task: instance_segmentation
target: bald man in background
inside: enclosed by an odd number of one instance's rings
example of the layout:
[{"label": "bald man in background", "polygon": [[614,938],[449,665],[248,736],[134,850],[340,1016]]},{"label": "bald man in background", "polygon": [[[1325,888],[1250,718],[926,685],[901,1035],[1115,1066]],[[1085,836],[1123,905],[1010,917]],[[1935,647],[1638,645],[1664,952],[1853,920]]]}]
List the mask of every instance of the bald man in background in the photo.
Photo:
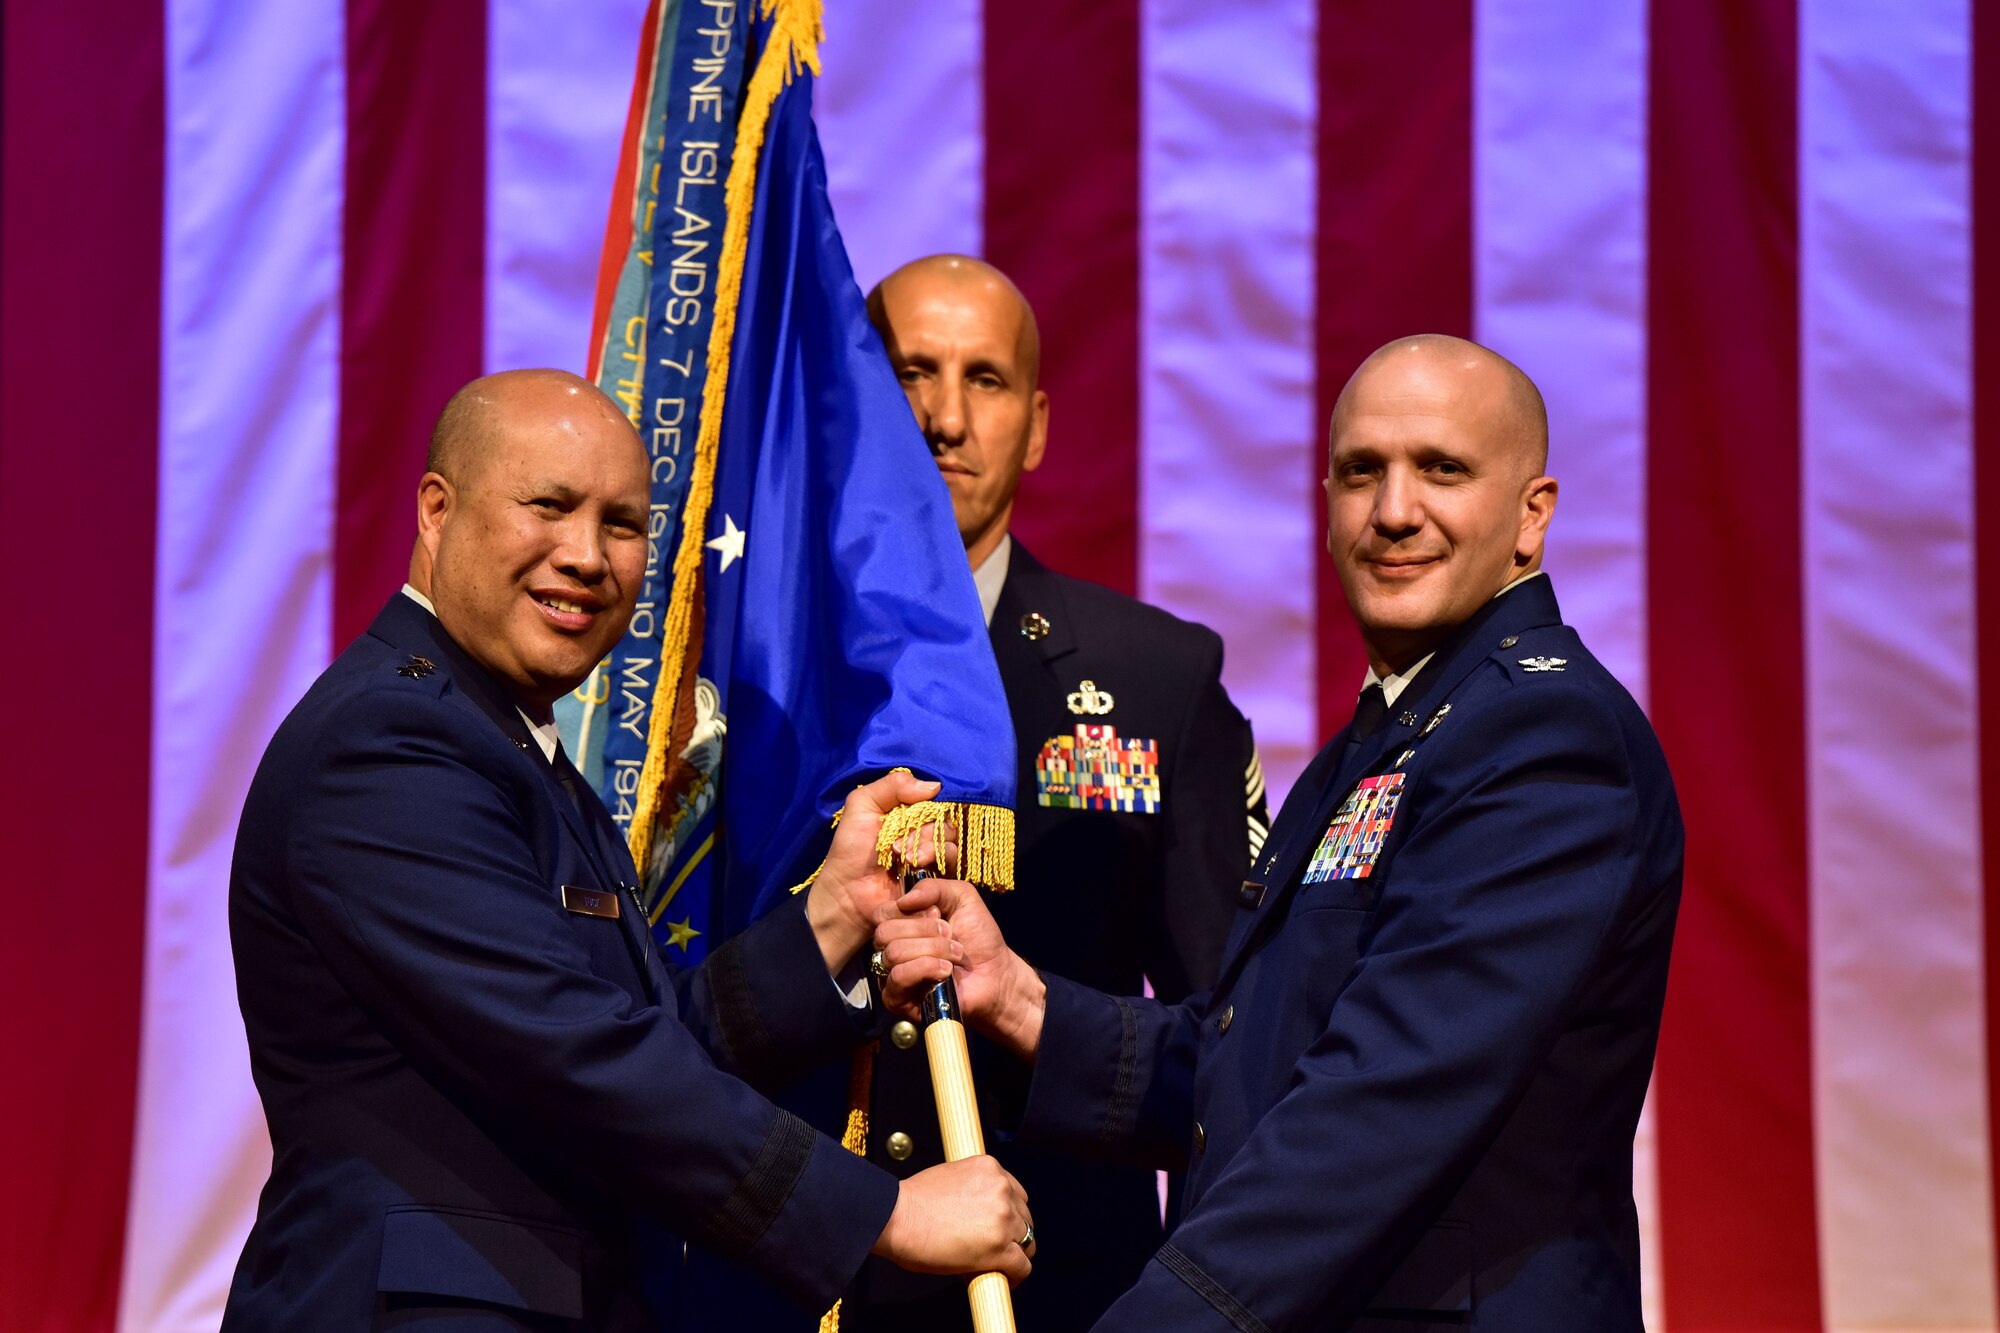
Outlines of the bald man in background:
[{"label": "bald man in background", "polygon": [[[1386,345],[1354,372],[1332,416],[1327,480],[1328,545],[1371,663],[1353,718],[1301,775],[1247,879],[1218,980],[1209,995],[1177,1007],[1103,994],[1072,982],[996,928],[973,891],[944,884],[921,887],[898,905],[919,914],[941,900],[965,959],[952,969],[967,1020],[1034,1069],[1020,1135],[1100,1157],[1189,1166],[1186,1216],[1098,1328],[1126,1333],[1319,1332],[1642,1333],[1632,1147],[1656,1044],[1681,883],[1683,830],[1667,765],[1645,716],[1561,618],[1541,554],[1556,502],[1541,395],[1499,355],[1459,339],[1426,335]],[[937,923],[915,914],[876,933],[892,975],[936,976]]]},{"label": "bald man in background", "polygon": [[[947,486],[986,616],[1018,740],[1018,888],[992,904],[1011,936],[1030,943],[1038,960],[1107,992],[1183,997],[1212,983],[1240,879],[1266,833],[1263,785],[1250,728],[1221,685],[1222,643],[1213,632],[1116,592],[1048,570],[1008,531],[1022,474],[1039,466],[1049,442],[1050,401],[1039,385],[1040,341],[1032,310],[1012,282],[991,266],[963,255],[936,255],[904,265],[870,293],[869,310]],[[1156,1174],[1144,1167],[1086,1164],[996,1145],[993,1151],[1030,1193],[1038,1223],[1034,1278],[1015,1294],[1020,1327],[1042,1333],[1085,1328],[1134,1280],[1163,1237]],[[876,1057],[869,1158],[902,1175],[942,1160],[925,1050],[908,1024],[893,1029]],[[842,1311],[843,1327],[857,1333],[970,1327],[963,1287],[872,1263]],[[989,1124],[1021,1095],[1022,1069],[998,1058],[979,1066]],[[1104,781],[1079,777],[1094,765]]]},{"label": "bald man in background", "polygon": [[[229,1330],[595,1330],[634,1333],[660,1326],[641,1289],[642,1226],[659,1227],[738,1262],[815,1315],[833,1301],[870,1251],[930,1271],[1028,1273],[1027,1212],[1019,1187],[987,1157],[900,1180],[850,1154],[756,1092],[859,1045],[873,1029],[831,979],[851,965],[895,887],[875,863],[875,832],[889,807],[934,795],[937,786],[894,773],[851,794],[824,867],[812,886],[688,971],[664,965],[633,892],[636,872],[611,817],[562,753],[550,710],[625,633],[647,561],[646,450],[622,412],[590,383],[560,371],[517,371],[473,381],[445,407],[417,493],[409,582],[314,684],[270,741],[245,802],[230,878],[230,931],[253,1074],[270,1128],[274,1158],[222,1321]],[[656,1233],[650,1253],[679,1247]]]}]

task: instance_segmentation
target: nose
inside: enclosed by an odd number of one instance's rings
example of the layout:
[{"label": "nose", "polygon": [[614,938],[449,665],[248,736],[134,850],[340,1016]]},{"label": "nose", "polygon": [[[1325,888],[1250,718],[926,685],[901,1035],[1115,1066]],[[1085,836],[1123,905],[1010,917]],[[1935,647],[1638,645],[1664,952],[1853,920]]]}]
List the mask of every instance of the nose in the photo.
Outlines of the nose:
[{"label": "nose", "polygon": [[940,376],[929,388],[924,408],[926,435],[935,453],[965,443],[967,414],[963,382],[955,376]]},{"label": "nose", "polygon": [[556,569],[584,582],[594,582],[604,577],[609,568],[608,557],[602,528],[596,519],[579,510],[568,515],[562,525],[561,535],[552,557],[552,563]]},{"label": "nose", "polygon": [[1413,534],[1423,526],[1423,514],[1418,481],[1408,468],[1391,466],[1384,470],[1381,481],[1377,484],[1371,521],[1376,530],[1385,537],[1393,539]]}]

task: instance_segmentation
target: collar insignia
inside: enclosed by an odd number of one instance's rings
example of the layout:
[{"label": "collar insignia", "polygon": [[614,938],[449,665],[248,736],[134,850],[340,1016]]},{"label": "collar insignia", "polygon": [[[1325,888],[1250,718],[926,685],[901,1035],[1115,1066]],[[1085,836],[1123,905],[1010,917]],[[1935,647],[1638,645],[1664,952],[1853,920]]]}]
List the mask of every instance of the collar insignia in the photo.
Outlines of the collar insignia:
[{"label": "collar insignia", "polygon": [[1031,641],[1038,641],[1046,637],[1051,631],[1051,622],[1039,612],[1029,612],[1021,617],[1019,624],[1020,632],[1023,637]]}]

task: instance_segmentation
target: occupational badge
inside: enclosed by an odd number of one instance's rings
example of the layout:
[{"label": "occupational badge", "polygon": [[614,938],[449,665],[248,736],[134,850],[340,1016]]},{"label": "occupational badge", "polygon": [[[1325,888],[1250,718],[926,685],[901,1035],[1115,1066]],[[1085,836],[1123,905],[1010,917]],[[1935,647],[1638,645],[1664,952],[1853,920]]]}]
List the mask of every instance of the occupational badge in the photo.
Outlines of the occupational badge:
[{"label": "occupational badge", "polygon": [[1393,825],[1406,777],[1403,772],[1391,772],[1362,779],[1339,806],[1310,860],[1301,882],[1306,885],[1370,877]]},{"label": "occupational badge", "polygon": [[1077,725],[1072,734],[1050,738],[1041,749],[1036,763],[1037,803],[1043,807],[1156,814],[1160,803],[1159,745],[1152,739],[1120,738],[1112,725]]},{"label": "occupational badge", "polygon": [[397,668],[398,675],[419,679],[427,676],[435,670],[435,664],[424,656],[411,655],[405,663]]},{"label": "occupational badge", "polygon": [[1114,696],[1108,692],[1099,690],[1092,679],[1081,680],[1078,691],[1067,694],[1067,707],[1071,713],[1079,715],[1107,715],[1114,707]]},{"label": "occupational badge", "polygon": [[1538,656],[1519,660],[1518,664],[1528,673],[1561,672],[1566,665],[1566,659],[1546,656]]}]

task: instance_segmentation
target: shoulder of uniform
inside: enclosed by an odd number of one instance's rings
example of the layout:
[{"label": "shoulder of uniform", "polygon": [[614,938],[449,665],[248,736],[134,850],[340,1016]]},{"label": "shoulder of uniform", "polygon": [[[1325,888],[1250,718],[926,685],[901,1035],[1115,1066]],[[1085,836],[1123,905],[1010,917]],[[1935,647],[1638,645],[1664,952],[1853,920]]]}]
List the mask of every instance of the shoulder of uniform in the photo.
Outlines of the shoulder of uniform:
[{"label": "shoulder of uniform", "polygon": [[1570,626],[1552,625],[1503,635],[1493,645],[1487,657],[1511,679],[1518,682],[1552,686],[1597,673],[1601,669]]},{"label": "shoulder of uniform", "polygon": [[1060,583],[1065,601],[1073,621],[1072,630],[1076,634],[1108,633],[1127,639],[1138,636],[1165,643],[1178,658],[1221,646],[1221,639],[1212,629],[1198,622],[1186,620],[1162,608],[1096,583],[1051,572],[1051,576]]}]

